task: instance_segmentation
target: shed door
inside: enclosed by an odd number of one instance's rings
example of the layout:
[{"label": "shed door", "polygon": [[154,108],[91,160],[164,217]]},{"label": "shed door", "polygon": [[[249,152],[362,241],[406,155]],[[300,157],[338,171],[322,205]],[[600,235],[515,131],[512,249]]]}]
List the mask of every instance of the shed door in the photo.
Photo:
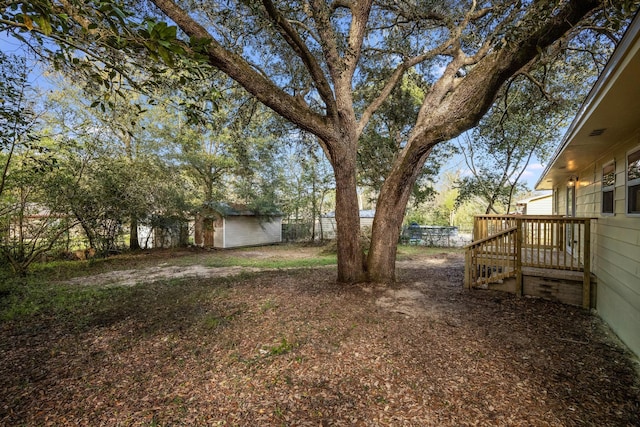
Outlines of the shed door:
[{"label": "shed door", "polygon": [[214,220],[210,218],[206,218],[203,222],[204,246],[207,247],[214,247]]}]

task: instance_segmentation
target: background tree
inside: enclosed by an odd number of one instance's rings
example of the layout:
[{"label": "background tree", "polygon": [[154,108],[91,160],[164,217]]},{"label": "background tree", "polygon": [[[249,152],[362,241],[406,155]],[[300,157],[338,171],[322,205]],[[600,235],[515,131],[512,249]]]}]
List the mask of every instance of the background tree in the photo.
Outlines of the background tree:
[{"label": "background tree", "polygon": [[575,106],[581,103],[593,83],[593,79],[606,62],[611,46],[594,36],[580,41],[580,46],[591,42],[591,49],[585,50],[575,43],[565,46],[557,54],[563,61],[549,62],[533,70],[516,74],[500,92],[494,105],[473,130],[458,138],[459,147],[470,175],[459,178],[457,185],[460,191],[459,203],[478,197],[485,199],[485,213],[510,213],[515,193],[524,191],[526,187],[522,180],[523,173],[533,160],[544,162],[550,157],[561,134],[575,112]]},{"label": "background tree", "polygon": [[172,143],[169,139],[160,141],[147,129],[150,123],[157,123],[157,114],[153,109],[141,114],[130,114],[125,105],[118,105],[121,112],[107,108],[103,111],[89,108],[84,98],[70,88],[62,92],[54,92],[49,95],[47,120],[48,128],[43,130],[60,143],[70,147],[60,156],[56,191],[66,200],[67,211],[78,220],[84,231],[89,245],[103,253],[121,249],[120,239],[124,226],[129,228],[129,247],[136,250],[138,242],[137,230],[139,223],[149,226],[160,216],[184,216],[189,209],[186,199],[189,188],[188,181],[181,178],[179,169],[163,156],[170,148]]},{"label": "background tree", "polygon": [[285,214],[288,226],[297,239],[308,237],[313,243],[318,237],[321,241],[324,233],[316,226],[321,224],[320,217],[327,212],[327,195],[335,189],[331,168],[319,147],[315,144],[313,136],[293,129],[286,138],[294,142],[292,151],[283,159],[285,164],[282,195],[279,205]]},{"label": "background tree", "polygon": [[37,128],[40,118],[32,101],[34,95],[28,81],[28,67],[24,58],[0,53],[0,74],[4,77],[0,82],[0,182],[0,255],[16,274],[24,275],[30,265],[43,254],[52,249],[73,224],[57,209],[60,205],[50,197],[49,179],[57,161],[49,141],[43,140],[37,133]]},{"label": "background tree", "polygon": [[0,157],[2,167],[0,181],[0,198],[7,185],[7,180],[12,166],[15,162],[15,156],[20,149],[32,147],[41,152],[45,149],[38,146],[38,137],[34,132],[37,116],[32,101],[33,95],[29,96],[30,87],[28,80],[28,69],[25,59],[12,55],[6,55],[0,51],[0,68],[3,78],[0,82]]},{"label": "background tree", "polygon": [[[413,72],[407,74],[403,80],[402,84],[395,88],[386,101],[372,117],[361,138],[358,153],[358,183],[360,187],[368,189],[372,195],[370,202],[375,203],[396,157],[406,145],[428,85],[420,76]],[[446,156],[443,155],[450,147],[443,144],[436,149],[440,152],[431,156],[422,168],[413,186],[412,195],[412,203],[417,205],[431,199],[434,195],[433,183]],[[372,98],[379,92],[380,88],[366,88],[362,96],[363,103]]]}]

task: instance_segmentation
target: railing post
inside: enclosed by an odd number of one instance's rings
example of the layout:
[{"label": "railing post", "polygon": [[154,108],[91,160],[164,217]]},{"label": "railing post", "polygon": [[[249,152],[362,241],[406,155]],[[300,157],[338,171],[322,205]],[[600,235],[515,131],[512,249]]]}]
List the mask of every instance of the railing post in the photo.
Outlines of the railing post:
[{"label": "railing post", "polygon": [[584,240],[583,263],[584,269],[583,292],[582,291],[583,296],[582,300],[583,308],[587,309],[591,309],[591,288],[590,257],[590,219],[584,219]]},{"label": "railing post", "polygon": [[523,287],[522,264],[522,252],[523,232],[522,228],[523,226],[523,222],[520,218],[516,218],[516,237],[515,260],[516,282],[516,296],[523,296]]},{"label": "railing post", "polygon": [[470,289],[471,289],[471,281],[472,283],[471,276],[471,272],[472,268],[471,263],[472,259],[471,252],[472,251],[470,248],[465,250],[465,269],[464,284],[465,288]]}]

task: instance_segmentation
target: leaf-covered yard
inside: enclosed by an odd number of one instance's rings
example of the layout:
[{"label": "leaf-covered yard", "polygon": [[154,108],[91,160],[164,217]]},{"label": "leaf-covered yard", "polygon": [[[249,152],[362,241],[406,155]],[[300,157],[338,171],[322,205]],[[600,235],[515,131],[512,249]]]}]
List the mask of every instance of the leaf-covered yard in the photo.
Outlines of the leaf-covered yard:
[{"label": "leaf-covered yard", "polygon": [[[462,288],[463,261],[461,253],[425,254],[414,251],[399,261],[399,283],[390,288],[367,285],[348,287],[335,284],[335,267],[324,266],[248,272],[232,276],[174,277],[136,285],[109,286],[86,279],[43,289],[41,307],[3,319],[0,335],[0,425],[307,425],[314,426],[367,425],[411,426],[482,425],[625,426],[640,425],[640,391],[635,362],[600,321],[580,308],[485,291],[467,291]],[[316,248],[273,249],[276,257],[291,258],[315,254]],[[259,257],[271,249],[233,252],[239,257]],[[148,262],[180,264],[181,257],[168,257]],[[64,294],[64,306],[50,302]],[[4,295],[3,311],[10,296]],[[124,268],[116,262],[110,269]],[[221,257],[216,251],[206,257]]]}]

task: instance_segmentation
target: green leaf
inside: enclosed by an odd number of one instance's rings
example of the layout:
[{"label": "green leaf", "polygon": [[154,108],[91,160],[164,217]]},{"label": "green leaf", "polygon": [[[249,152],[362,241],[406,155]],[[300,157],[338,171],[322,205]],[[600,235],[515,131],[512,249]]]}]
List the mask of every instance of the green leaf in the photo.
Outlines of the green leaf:
[{"label": "green leaf", "polygon": [[172,56],[169,51],[162,46],[158,46],[158,53],[159,55],[166,64],[170,66],[173,66],[174,64]]}]

